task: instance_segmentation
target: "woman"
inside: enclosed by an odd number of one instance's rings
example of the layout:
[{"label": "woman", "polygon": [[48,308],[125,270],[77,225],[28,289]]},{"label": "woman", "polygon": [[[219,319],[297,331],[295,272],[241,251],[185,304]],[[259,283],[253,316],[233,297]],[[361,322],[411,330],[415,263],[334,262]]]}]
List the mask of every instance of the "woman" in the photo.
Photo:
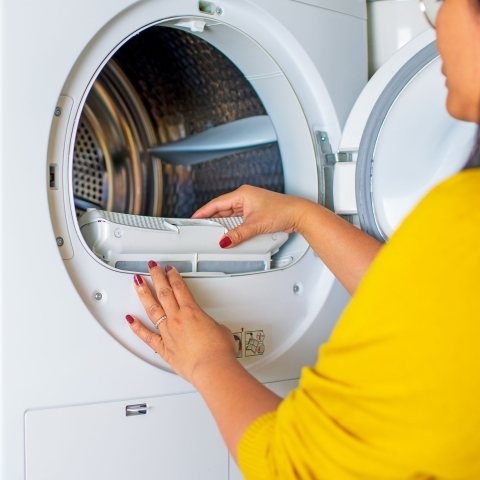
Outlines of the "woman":
[{"label": "woman", "polygon": [[[480,469],[480,305],[478,287],[480,283],[480,169],[469,168],[440,184],[419,204],[385,246],[323,208],[311,202],[246,186],[210,202],[196,213],[194,217],[245,215],[244,225],[228,233],[219,244],[230,249],[256,234],[279,231],[300,232],[353,297],[327,344],[322,347],[316,367],[304,369],[299,387],[283,401],[248,374],[236,360],[232,333],[200,310],[177,270],[167,266],[166,274],[152,261],[149,266],[158,301],[140,276],[135,276],[135,287],[151,321],[158,326],[160,335],[152,334],[138,319],[126,316],[134,332],[165,359],[179,375],[192,383],[202,395],[213,414],[230,451],[248,479],[298,478],[345,479],[480,479]],[[480,119],[480,0],[444,0],[436,19],[439,47],[448,89],[447,109],[454,118],[475,122]],[[469,166],[479,165],[480,147],[476,148]],[[237,396],[237,390],[249,390],[249,396]],[[217,344],[215,352],[203,346]]]}]

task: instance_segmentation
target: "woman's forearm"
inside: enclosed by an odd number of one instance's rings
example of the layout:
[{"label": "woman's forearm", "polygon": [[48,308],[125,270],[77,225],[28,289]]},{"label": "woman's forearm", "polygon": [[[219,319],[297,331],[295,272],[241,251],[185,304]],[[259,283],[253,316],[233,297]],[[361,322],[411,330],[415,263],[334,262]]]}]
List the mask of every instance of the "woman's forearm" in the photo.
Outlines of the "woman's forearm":
[{"label": "woman's forearm", "polygon": [[234,358],[225,362],[213,363],[200,367],[200,371],[195,375],[194,386],[199,391],[213,415],[228,449],[232,456],[237,461],[237,452],[239,443],[243,435],[249,426],[262,415],[276,410],[282,399],[263,385],[244,369],[244,367]]},{"label": "woman's forearm", "polygon": [[380,242],[322,206],[306,200],[301,200],[297,206],[299,219],[297,230],[306,240],[320,258],[352,296],[356,290],[361,280],[372,263],[382,246]]}]

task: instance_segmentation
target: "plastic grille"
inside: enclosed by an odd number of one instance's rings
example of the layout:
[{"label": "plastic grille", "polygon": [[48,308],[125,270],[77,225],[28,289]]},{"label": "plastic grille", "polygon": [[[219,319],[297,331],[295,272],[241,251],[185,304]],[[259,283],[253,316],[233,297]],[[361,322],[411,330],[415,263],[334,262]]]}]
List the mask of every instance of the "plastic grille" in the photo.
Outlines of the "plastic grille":
[{"label": "plastic grille", "polygon": [[101,211],[105,219],[117,224],[150,229],[177,232],[177,228],[167,223],[163,218],[155,217],[139,216],[105,211]]},{"label": "plastic grille", "polygon": [[86,120],[82,118],[79,125],[76,136],[74,152],[73,169],[73,177],[74,193],[76,197],[97,205],[102,206],[104,197],[104,164],[103,155],[99,147],[91,129]]},{"label": "plastic grille", "polygon": [[228,230],[231,230],[241,225],[244,221],[244,217],[225,217],[221,218],[210,218],[209,220],[216,222],[223,226]]}]

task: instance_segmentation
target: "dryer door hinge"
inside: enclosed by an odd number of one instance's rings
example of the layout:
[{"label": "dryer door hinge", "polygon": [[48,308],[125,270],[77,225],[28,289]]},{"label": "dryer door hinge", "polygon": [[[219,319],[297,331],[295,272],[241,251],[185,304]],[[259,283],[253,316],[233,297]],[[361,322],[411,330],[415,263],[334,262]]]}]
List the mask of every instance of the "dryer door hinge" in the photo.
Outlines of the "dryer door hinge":
[{"label": "dryer door hinge", "polygon": [[329,138],[327,133],[322,131],[314,131],[317,149],[319,182],[319,203],[332,211],[335,211],[334,194],[334,177],[335,165],[340,162],[353,162],[353,152],[341,152],[333,153]]},{"label": "dryer door hinge", "polygon": [[334,212],[343,215],[351,215],[356,213],[355,192],[355,182],[356,152],[341,152],[333,153],[327,132],[317,131],[315,133],[318,154],[319,186],[319,203]]}]

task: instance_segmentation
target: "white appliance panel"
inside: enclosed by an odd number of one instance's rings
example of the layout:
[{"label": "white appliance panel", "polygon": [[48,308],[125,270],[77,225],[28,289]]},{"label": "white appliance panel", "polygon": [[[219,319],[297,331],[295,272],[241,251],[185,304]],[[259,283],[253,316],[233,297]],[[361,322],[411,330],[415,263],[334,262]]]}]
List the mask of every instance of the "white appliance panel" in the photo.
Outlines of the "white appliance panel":
[{"label": "white appliance panel", "polygon": [[[125,480],[157,480],[161,478],[171,480],[184,480],[190,478],[204,478],[214,480],[225,480],[228,476],[228,451],[212,417],[199,394],[190,394],[110,403],[30,411],[26,412],[26,480],[102,480],[106,479]],[[135,415],[126,415],[126,408],[142,412]]]}]

